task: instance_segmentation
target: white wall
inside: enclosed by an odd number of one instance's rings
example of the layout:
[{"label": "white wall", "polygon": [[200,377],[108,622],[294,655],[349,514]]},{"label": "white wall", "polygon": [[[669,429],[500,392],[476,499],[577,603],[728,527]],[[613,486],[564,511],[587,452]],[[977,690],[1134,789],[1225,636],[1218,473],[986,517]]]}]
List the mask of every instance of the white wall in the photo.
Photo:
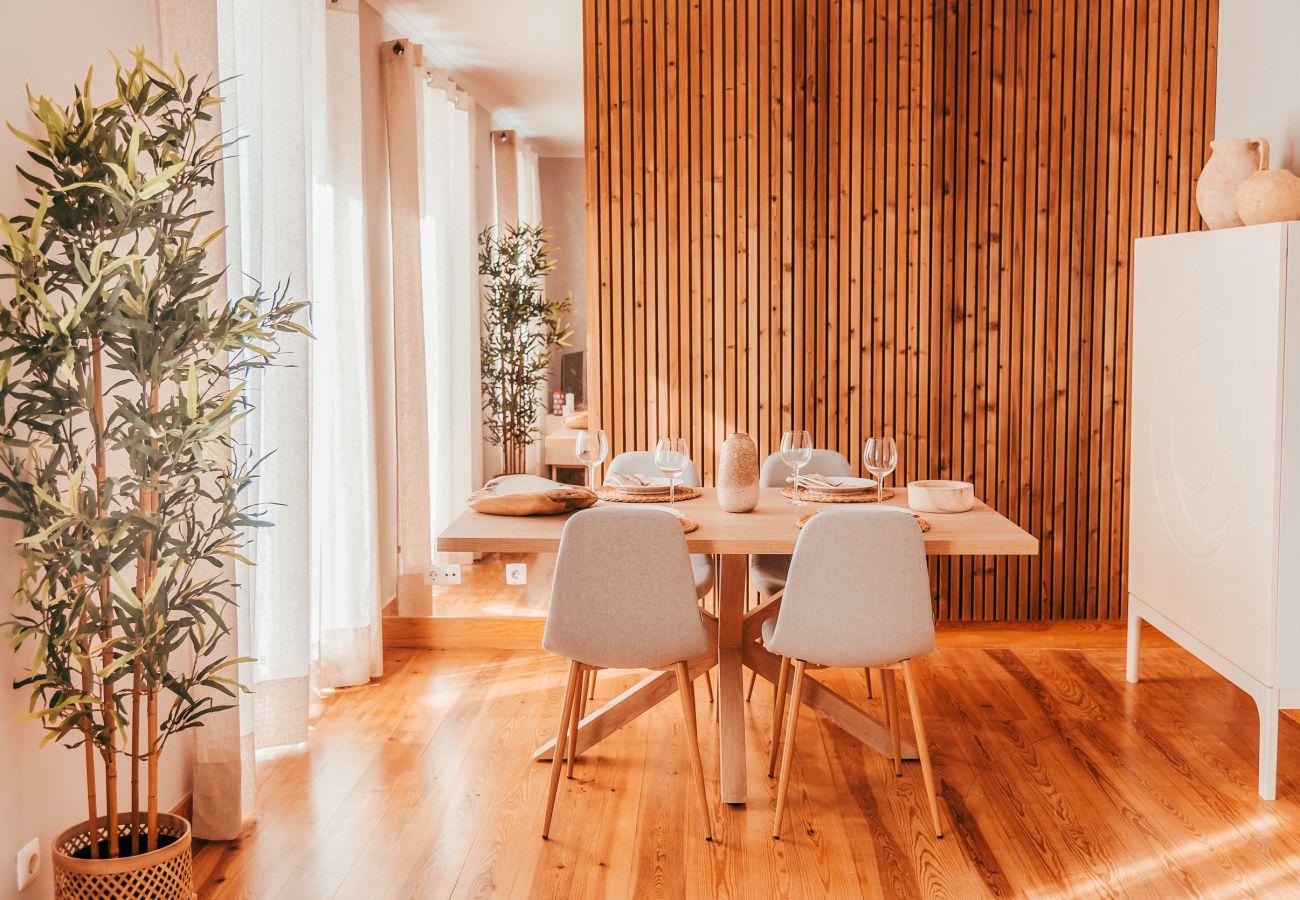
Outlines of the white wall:
[{"label": "white wall", "polygon": [[[122,56],[139,45],[157,57],[160,43],[158,10],[154,0],[63,0],[57,3],[6,3],[4,26],[0,31],[0,118],[28,131],[36,129],[27,112],[26,85],[63,103],[72,100],[72,88],[82,82],[89,66],[94,65],[98,83],[108,85],[113,69],[108,49]],[[26,710],[26,696],[8,687],[21,671],[21,658],[0,648],[0,898],[46,897],[52,894],[48,848],[54,834],[86,817],[82,753],[54,746],[37,748],[44,732],[34,724],[17,720]],[[169,809],[184,798],[191,786],[192,739],[185,733],[170,743],[162,767],[160,789],[161,808]],[[0,210],[11,216],[21,211],[27,190],[14,168],[23,157],[23,145],[5,131],[0,133]],[[10,618],[18,562],[13,544],[20,533],[9,520],[0,520],[0,619]],[[16,890],[14,862],[17,849],[33,837],[39,837],[45,858],[40,882],[20,894]],[[123,778],[123,797],[128,786]]]},{"label": "white wall", "polygon": [[1215,131],[1215,138],[1266,137],[1271,143],[1271,167],[1300,171],[1300,76],[1295,63],[1300,56],[1300,0],[1222,0],[1219,9],[1218,72]]}]

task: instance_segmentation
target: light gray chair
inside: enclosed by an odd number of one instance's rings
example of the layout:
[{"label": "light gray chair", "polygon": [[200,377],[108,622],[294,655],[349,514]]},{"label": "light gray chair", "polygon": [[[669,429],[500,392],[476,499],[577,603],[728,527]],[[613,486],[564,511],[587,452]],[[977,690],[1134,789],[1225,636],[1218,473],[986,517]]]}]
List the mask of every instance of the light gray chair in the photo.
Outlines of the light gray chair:
[{"label": "light gray chair", "polygon": [[542,838],[548,839],[563,757],[568,747],[568,773],[571,778],[576,755],[581,689],[585,672],[603,668],[674,669],[687,731],[689,753],[708,841],[712,839],[712,825],[699,748],[693,688],[688,671],[688,662],[708,654],[711,648],[709,634],[697,600],[685,539],[678,519],[663,510],[627,508],[597,508],[576,512],[565,525],[555,565],[551,599],[542,645],[546,650],[571,660],[555,744]]},{"label": "light gray chair", "polygon": [[[655,463],[655,455],[653,451],[633,451],[619,454],[611,461],[606,474],[639,475],[645,477],[661,476],[662,474]],[[702,599],[711,591],[714,585],[715,572],[713,556],[705,554],[691,554],[691,564],[697,596]],[[697,470],[693,462],[689,461],[679,478],[680,484],[693,487],[699,487],[701,483]]]},{"label": "light gray chair", "polygon": [[779,840],[807,666],[823,666],[882,669],[887,720],[890,728],[895,772],[901,775],[899,715],[893,673],[902,670],[935,832],[942,838],[935,783],[910,660],[936,648],[927,565],[920,528],[909,512],[887,509],[824,510],[806,524],[798,538],[779,614],[763,623],[762,638],[768,650],[781,656],[768,774],[773,773],[788,678],[794,662],[773,833]]},{"label": "light gray chair", "polygon": [[[750,556],[749,577],[750,584],[765,596],[775,597],[784,589],[791,559],[790,555],[760,554]],[[846,457],[836,451],[821,449],[814,449],[809,463],[801,469],[802,474],[818,474],[830,477],[848,477],[854,474],[851,466]],[[779,453],[772,453],[765,459],[760,471],[759,481],[760,487],[784,487],[788,478],[793,475],[793,471],[783,462]],[[751,671],[751,679],[746,694],[746,701],[751,700],[757,676]],[[868,693],[871,697],[871,679],[869,674],[867,678]]]},{"label": "light gray chair", "polygon": [[[651,451],[628,451],[620,454],[613,459],[608,467],[606,474],[639,475],[645,477],[663,476],[655,462],[655,453]],[[715,568],[713,556],[706,554],[691,554],[690,561],[697,596],[703,601],[715,585]],[[680,484],[699,488],[701,481],[693,461],[688,460],[685,468],[679,477]],[[595,672],[588,675],[588,682],[583,688],[583,710],[585,714],[585,700],[595,698]],[[714,697],[711,676],[706,672],[705,683],[709,702],[713,703]]]},{"label": "light gray chair", "polygon": [[[779,594],[784,588],[791,558],[787,555],[752,555],[750,562],[750,583],[763,594],[770,597]],[[801,474],[818,474],[830,477],[848,477],[854,474],[851,465],[842,454],[832,450],[814,449],[810,462],[801,470]],[[782,461],[779,453],[773,453],[766,458],[760,470],[759,487],[785,487],[787,479],[793,475],[793,471]]]}]

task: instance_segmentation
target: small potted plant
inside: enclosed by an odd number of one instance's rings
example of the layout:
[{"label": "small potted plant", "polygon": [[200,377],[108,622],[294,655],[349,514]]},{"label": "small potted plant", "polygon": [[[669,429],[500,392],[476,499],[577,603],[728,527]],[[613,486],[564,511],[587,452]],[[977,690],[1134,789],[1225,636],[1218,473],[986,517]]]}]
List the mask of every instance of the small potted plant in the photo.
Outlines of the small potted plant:
[{"label": "small potted plant", "polygon": [[481,379],[485,418],[490,444],[502,446],[504,474],[516,474],[525,471],[527,447],[537,440],[540,401],[539,389],[546,379],[554,349],[567,345],[571,330],[561,324],[563,316],[572,308],[570,299],[546,300],[541,279],[555,266],[548,256],[545,230],[539,225],[519,224],[508,226],[502,234],[490,227],[479,234],[479,274],[485,278],[484,335],[481,342]]},{"label": "small potted plant", "polygon": [[[48,730],[46,740],[79,749],[84,757],[87,819],[60,834],[53,846],[57,898],[186,898],[192,896],[189,823],[159,809],[158,765],[169,739],[230,705],[240,688],[226,647],[232,599],[231,561],[242,559],[240,533],[262,518],[237,502],[252,468],[232,441],[232,425],[247,411],[242,384],[249,370],[272,362],[280,333],[303,329],[293,318],[305,306],[278,293],[226,300],[214,294],[223,281],[206,256],[219,231],[205,226],[215,173],[227,145],[208,123],[219,99],[212,84],[161,68],[139,52],[116,69],[113,96],[99,104],[90,97],[90,75],[66,108],[42,97],[31,100],[38,133],[14,132],[29,145],[29,162],[20,173],[35,187],[28,213],[0,220],[0,514],[22,523],[19,610],[7,628],[14,650],[31,653],[30,669],[15,686],[29,692],[31,713]],[[126,779],[129,805],[119,809],[120,782]]]}]

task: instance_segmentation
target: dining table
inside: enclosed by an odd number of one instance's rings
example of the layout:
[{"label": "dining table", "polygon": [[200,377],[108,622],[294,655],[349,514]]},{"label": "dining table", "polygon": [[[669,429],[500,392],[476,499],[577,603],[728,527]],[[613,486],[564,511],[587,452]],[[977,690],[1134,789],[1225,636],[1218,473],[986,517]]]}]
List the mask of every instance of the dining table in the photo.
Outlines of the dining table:
[{"label": "dining table", "polygon": [[[697,498],[676,501],[675,510],[699,526],[685,535],[688,551],[716,556],[713,602],[703,610],[713,649],[707,656],[688,662],[691,679],[717,667],[716,697],[719,741],[719,775],[721,799],[728,804],[745,804],[747,793],[743,678],[746,667],[776,685],[780,659],[761,645],[761,624],[780,610],[780,595],[749,605],[748,568],[751,554],[793,554],[801,517],[817,509],[842,508],[844,504],[794,504],[777,488],[761,488],[757,508],[745,513],[728,513],[717,502],[715,488],[704,487]],[[922,536],[926,553],[931,556],[1036,555],[1038,539],[977,499],[971,509],[958,513],[918,513],[928,525]],[[568,515],[515,517],[488,515],[469,510],[457,517],[436,539],[438,552],[556,553]],[[673,671],[654,671],[582,718],[576,736],[580,754],[677,692]],[[888,726],[817,680],[809,679],[804,690],[804,703],[871,748],[889,757],[892,753]],[[908,509],[905,488],[882,501],[884,506]],[[550,760],[555,740],[536,748],[534,759]],[[903,740],[902,758],[916,759],[916,746]]]}]

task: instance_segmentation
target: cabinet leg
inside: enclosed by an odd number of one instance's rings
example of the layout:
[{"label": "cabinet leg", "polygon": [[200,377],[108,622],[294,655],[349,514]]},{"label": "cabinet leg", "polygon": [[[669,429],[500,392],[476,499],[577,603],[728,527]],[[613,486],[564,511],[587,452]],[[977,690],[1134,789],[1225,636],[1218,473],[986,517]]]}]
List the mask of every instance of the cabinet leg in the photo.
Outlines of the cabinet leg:
[{"label": "cabinet leg", "polygon": [[1261,696],[1255,698],[1260,722],[1258,791],[1262,799],[1276,800],[1277,758],[1279,717],[1279,692],[1274,689],[1266,689]]},{"label": "cabinet leg", "polygon": [[1130,607],[1128,617],[1126,680],[1130,683],[1139,683],[1139,658],[1141,631],[1141,619],[1130,598]]}]

